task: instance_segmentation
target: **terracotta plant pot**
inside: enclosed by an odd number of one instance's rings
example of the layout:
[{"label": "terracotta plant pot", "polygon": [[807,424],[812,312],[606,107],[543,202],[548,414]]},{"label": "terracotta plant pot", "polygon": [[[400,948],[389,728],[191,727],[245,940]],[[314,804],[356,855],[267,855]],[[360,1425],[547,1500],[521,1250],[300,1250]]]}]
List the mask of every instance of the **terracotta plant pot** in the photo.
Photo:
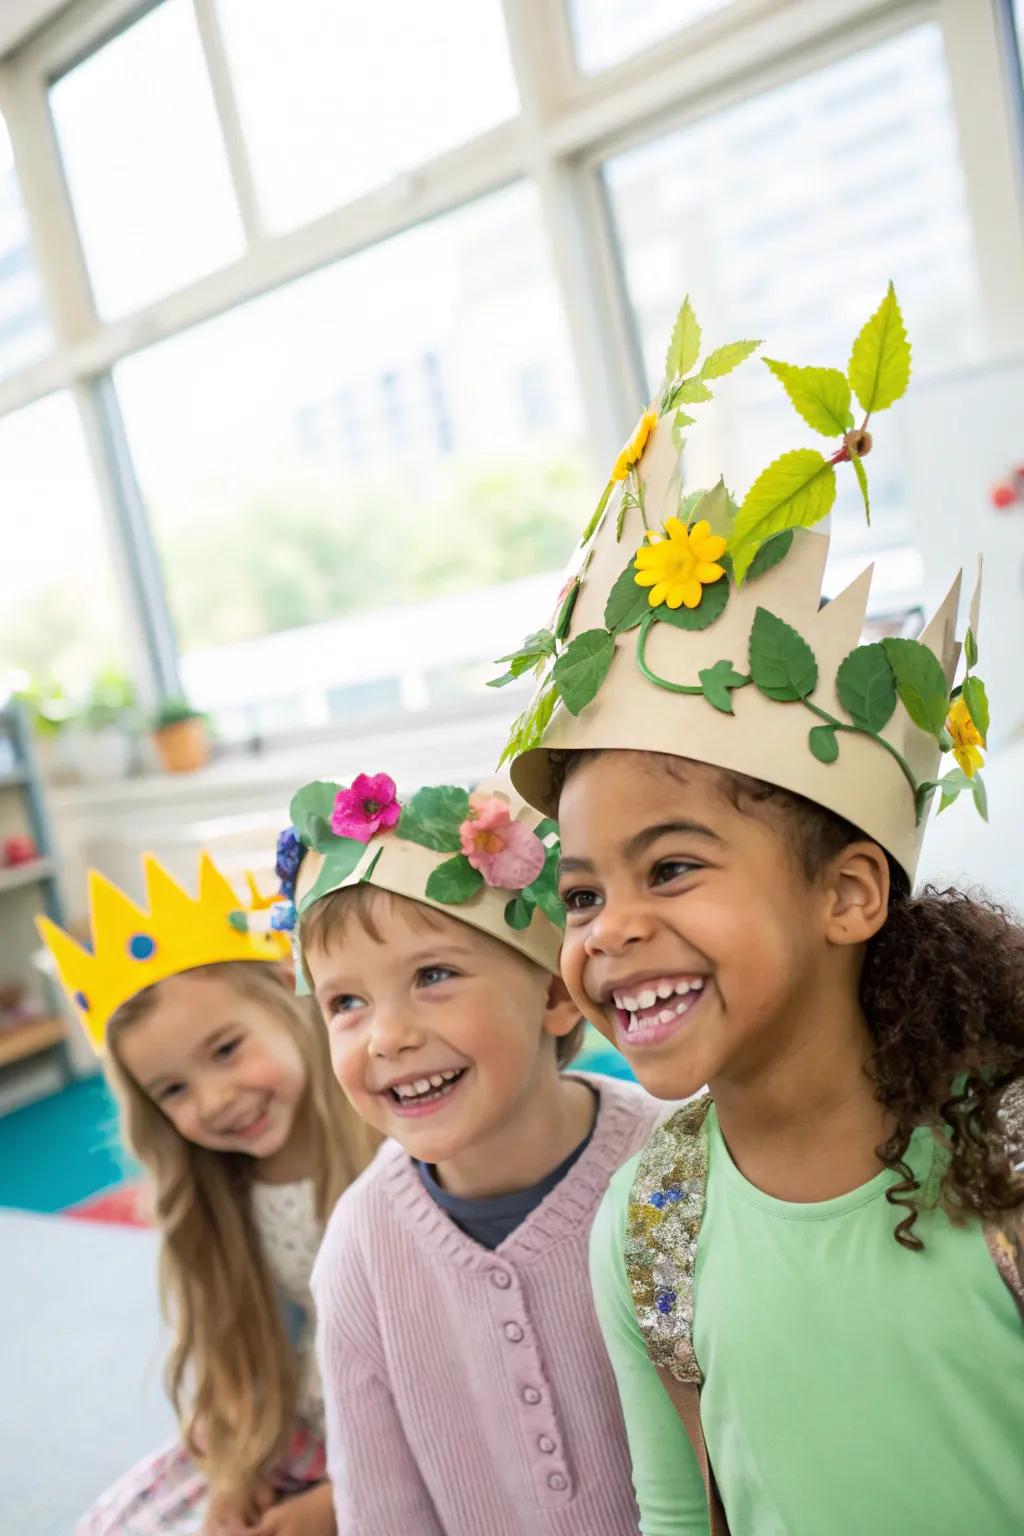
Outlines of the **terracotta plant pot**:
[{"label": "terracotta plant pot", "polygon": [[209,741],[204,720],[200,717],[193,717],[170,724],[154,732],[154,739],[164,770],[170,773],[194,772],[206,765],[209,760]]}]

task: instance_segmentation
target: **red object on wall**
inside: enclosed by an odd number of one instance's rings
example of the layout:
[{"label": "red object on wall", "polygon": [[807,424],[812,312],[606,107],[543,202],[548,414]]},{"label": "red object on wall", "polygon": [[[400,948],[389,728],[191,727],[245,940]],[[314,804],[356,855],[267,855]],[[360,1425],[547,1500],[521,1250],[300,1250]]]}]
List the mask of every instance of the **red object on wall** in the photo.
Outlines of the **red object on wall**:
[{"label": "red object on wall", "polygon": [[29,835],[20,834],[9,836],[3,840],[3,864],[11,867],[33,862],[38,856],[37,848],[33,839]]},{"label": "red object on wall", "polygon": [[1017,501],[1018,495],[1013,487],[1005,483],[1000,483],[995,486],[990,494],[993,506],[1001,510],[1005,509]]}]

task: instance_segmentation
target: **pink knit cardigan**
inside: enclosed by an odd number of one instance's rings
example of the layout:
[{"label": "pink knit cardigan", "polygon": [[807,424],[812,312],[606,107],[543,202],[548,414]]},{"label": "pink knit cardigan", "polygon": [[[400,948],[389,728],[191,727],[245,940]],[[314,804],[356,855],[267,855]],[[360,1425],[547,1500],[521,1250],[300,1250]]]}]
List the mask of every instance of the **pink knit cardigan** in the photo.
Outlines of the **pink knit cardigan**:
[{"label": "pink knit cardigan", "polygon": [[592,1222],[612,1173],[643,1146],[664,1107],[629,1084],[579,1073],[600,1096],[594,1135],[578,1162],[536,1210],[492,1253],[463,1234],[429,1197],[411,1160],[391,1142],[338,1203],[313,1274],[327,1424],[328,1462],[341,1536],[636,1536],[638,1526],[626,1440],[613,1374],[602,1343],[588,1281],[588,1241]]}]

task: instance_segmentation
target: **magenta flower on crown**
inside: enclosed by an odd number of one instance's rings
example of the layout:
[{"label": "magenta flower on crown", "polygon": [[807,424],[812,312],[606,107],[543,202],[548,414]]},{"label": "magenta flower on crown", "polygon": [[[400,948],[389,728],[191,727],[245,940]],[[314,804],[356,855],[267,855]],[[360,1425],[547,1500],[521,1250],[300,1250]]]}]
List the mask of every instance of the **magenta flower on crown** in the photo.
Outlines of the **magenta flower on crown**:
[{"label": "magenta flower on crown", "polygon": [[508,803],[499,796],[476,793],[469,797],[470,815],[460,826],[461,850],[472,867],[482,873],[486,885],[511,890],[521,890],[532,883],[544,866],[546,851],[542,842],[528,826],[512,819]]},{"label": "magenta flower on crown", "polygon": [[338,836],[350,838],[365,844],[379,831],[393,828],[399,821],[401,809],[396,797],[396,785],[387,773],[371,776],[360,774],[348,789],[340,789],[335,799],[331,820],[332,831]]}]

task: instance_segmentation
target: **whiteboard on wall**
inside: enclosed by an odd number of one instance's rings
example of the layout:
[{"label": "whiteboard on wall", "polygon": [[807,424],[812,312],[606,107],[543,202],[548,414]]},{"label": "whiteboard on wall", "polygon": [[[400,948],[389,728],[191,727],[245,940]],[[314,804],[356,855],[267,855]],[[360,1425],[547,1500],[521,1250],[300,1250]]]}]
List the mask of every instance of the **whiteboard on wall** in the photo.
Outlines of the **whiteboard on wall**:
[{"label": "whiteboard on wall", "polygon": [[986,775],[991,805],[991,825],[983,827],[970,805],[961,802],[930,823],[921,869],[922,876],[980,884],[1024,912],[1024,558],[1024,499],[1001,511],[991,503],[995,484],[1012,479],[1015,468],[1024,466],[1024,357],[1015,357],[913,385],[902,406],[908,488],[917,541],[923,560],[927,611],[935,609],[957,569],[965,570],[960,626],[964,625],[979,552],[984,561],[978,671],[987,684],[992,714]]}]

